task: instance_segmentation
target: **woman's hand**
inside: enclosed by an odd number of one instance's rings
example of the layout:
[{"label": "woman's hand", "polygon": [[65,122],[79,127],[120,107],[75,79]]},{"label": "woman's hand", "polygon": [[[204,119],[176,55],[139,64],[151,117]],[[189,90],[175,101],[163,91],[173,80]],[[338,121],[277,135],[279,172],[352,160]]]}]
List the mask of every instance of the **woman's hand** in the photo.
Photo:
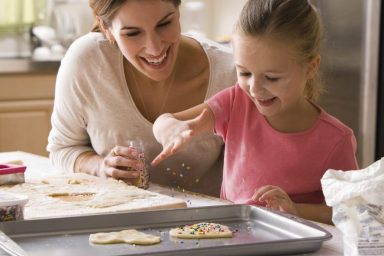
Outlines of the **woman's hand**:
[{"label": "woman's hand", "polygon": [[202,132],[206,123],[209,114],[207,109],[203,109],[201,113],[196,117],[192,119],[183,121],[177,119],[170,114],[166,114],[159,117],[155,122],[153,127],[153,131],[156,138],[158,142],[162,144],[163,148],[162,152],[150,163],[154,166],[158,165],[160,162],[169,157],[177,152],[194,136]]},{"label": "woman's hand", "polygon": [[122,146],[115,146],[110,152],[102,161],[99,168],[99,176],[111,177],[115,179],[122,180],[127,183],[132,185],[132,179],[135,179],[139,177],[139,171],[143,169],[144,165],[138,158],[138,152],[135,148]]},{"label": "woman's hand", "polygon": [[265,202],[266,203],[266,207],[276,210],[296,215],[298,215],[298,211],[295,204],[290,198],[286,192],[279,187],[275,186],[268,185],[260,188],[256,190],[252,198],[255,201]]}]

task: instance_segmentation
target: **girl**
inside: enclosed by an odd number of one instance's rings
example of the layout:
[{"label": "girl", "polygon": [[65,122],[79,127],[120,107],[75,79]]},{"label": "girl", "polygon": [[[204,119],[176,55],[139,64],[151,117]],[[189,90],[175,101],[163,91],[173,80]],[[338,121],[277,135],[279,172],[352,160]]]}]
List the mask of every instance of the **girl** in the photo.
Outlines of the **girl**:
[{"label": "girl", "polygon": [[235,29],[233,40],[234,56],[238,82],[235,86],[228,88],[212,97],[204,103],[185,111],[174,114],[164,114],[157,119],[153,128],[156,139],[163,145],[163,151],[151,163],[155,165],[176,152],[193,137],[213,130],[225,140],[225,158],[221,197],[235,203],[246,204],[264,204],[268,207],[320,222],[331,223],[331,209],[325,205],[320,180],[325,171],[330,168],[345,170],[357,169],[357,162],[355,157],[356,143],[352,130],[330,115],[314,103],[319,93],[319,86],[316,79],[320,63],[319,51],[322,32],[319,17],[307,0],[249,0],[245,5]]}]

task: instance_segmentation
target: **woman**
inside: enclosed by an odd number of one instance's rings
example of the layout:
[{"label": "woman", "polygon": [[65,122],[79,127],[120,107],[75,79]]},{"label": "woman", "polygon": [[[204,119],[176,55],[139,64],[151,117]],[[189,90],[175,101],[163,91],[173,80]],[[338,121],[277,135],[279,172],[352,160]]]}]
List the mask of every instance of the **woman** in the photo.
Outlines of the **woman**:
[{"label": "woman", "polygon": [[[161,150],[161,145],[156,142],[152,132],[153,121],[161,114],[167,112],[177,112],[198,104],[217,92],[233,84],[236,79],[231,53],[226,49],[205,39],[198,39],[180,34],[179,9],[180,1],[173,0],[89,0],[90,5],[96,17],[96,25],[92,32],[76,40],[68,50],[61,64],[57,79],[54,109],[52,116],[52,126],[47,147],[52,161],[56,167],[69,172],[80,172],[123,180],[129,183],[138,175],[138,171],[125,171],[129,168],[138,169],[143,167],[135,160],[134,151],[127,147],[127,140],[138,139],[143,141],[147,161],[153,159]],[[218,196],[221,179],[222,139],[213,135],[208,135],[196,140],[180,154],[167,160],[155,168],[150,169],[151,182]]]}]

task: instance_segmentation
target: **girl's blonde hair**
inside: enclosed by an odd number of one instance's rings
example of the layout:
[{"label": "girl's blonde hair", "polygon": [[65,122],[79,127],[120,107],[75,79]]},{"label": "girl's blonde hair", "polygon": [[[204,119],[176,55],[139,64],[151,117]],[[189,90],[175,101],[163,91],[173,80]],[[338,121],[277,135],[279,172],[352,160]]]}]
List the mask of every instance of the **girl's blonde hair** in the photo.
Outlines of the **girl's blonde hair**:
[{"label": "girl's blonde hair", "polygon": [[[89,0],[89,5],[93,11],[93,13],[96,17],[100,17],[103,22],[104,22],[106,26],[110,26],[111,22],[111,21],[116,13],[125,2],[130,0]],[[91,30],[93,32],[102,32],[100,26],[100,25],[97,20],[96,20]],[[181,4],[181,0],[160,0],[162,1],[171,2],[177,7]]]},{"label": "girl's blonde hair", "polygon": [[[246,35],[255,36],[266,36],[271,37],[285,44],[293,45],[297,51],[303,63],[309,62],[320,53],[320,48],[323,37],[323,30],[319,15],[313,6],[306,0],[249,0],[243,8],[239,19],[235,27],[235,32],[240,31]],[[313,79],[307,81],[305,91],[306,97],[312,100],[317,100],[322,90],[318,73]]]}]

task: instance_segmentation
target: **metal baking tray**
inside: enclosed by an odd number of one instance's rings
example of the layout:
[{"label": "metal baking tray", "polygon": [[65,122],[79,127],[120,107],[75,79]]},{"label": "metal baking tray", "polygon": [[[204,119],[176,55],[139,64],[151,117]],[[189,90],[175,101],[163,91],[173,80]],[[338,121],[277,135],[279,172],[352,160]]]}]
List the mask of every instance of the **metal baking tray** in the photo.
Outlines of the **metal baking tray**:
[{"label": "metal baking tray", "polygon": [[[331,234],[313,223],[294,216],[280,213],[260,207],[245,205],[224,205],[181,209],[153,210],[154,211],[117,213],[57,218],[17,221],[0,223],[0,228],[23,249],[31,256],[76,255],[108,256],[115,255],[281,255],[307,253],[318,250],[323,242],[331,238]],[[161,237],[161,244],[143,246],[126,244],[96,245],[89,242],[89,234],[97,232],[103,232],[118,231],[132,228]],[[170,228],[199,222],[214,222],[229,226],[234,233],[232,238],[210,239],[177,239],[170,237],[168,233]]]}]

